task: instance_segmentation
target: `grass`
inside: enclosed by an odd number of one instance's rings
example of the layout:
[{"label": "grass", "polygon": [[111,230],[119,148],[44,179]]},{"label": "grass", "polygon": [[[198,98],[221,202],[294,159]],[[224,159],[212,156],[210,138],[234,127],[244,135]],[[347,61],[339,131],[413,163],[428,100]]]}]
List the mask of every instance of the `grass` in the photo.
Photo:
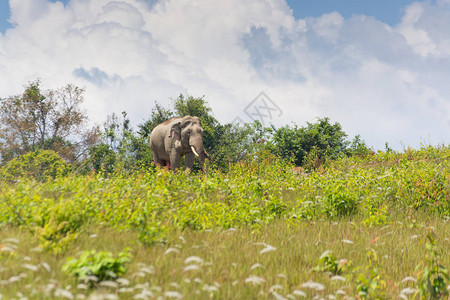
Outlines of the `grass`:
[{"label": "grass", "polygon": [[[127,175],[119,174],[106,178],[97,175],[66,177],[43,183],[22,179],[14,183],[0,185],[0,298],[9,299],[150,299],[164,298],[205,299],[341,299],[348,297],[370,299],[420,299],[420,281],[427,273],[433,278],[441,278],[447,290],[450,283],[443,273],[450,265],[450,203],[449,148],[428,148],[401,153],[380,153],[372,157],[344,159],[307,174],[296,174],[288,163],[262,156],[253,162],[234,165],[227,175],[213,170],[206,176],[200,174],[186,177],[182,172],[174,174],[163,170]],[[69,257],[77,258],[86,250],[106,251],[116,254],[130,247],[132,258],[123,277],[99,283],[95,288],[90,288],[62,270]],[[427,239],[432,234],[438,251],[431,256]],[[431,268],[436,264],[444,266],[438,272]],[[447,299],[444,292],[436,299]],[[338,265],[339,272],[332,273]]]},{"label": "grass", "polygon": [[[416,278],[422,270],[426,252],[424,240],[428,232],[433,231],[442,255],[441,265],[450,266],[450,257],[446,249],[450,249],[450,227],[447,221],[439,219],[429,219],[425,216],[417,217],[413,224],[409,216],[401,216],[395,222],[380,228],[371,228],[359,225],[359,220],[334,222],[321,221],[298,224],[294,226],[281,222],[275,222],[254,231],[246,228],[211,231],[196,231],[188,230],[174,233],[174,239],[171,244],[147,247],[138,242],[135,234],[111,230],[102,227],[94,228],[80,236],[63,254],[55,255],[40,251],[31,234],[14,228],[4,229],[0,234],[2,248],[1,273],[1,293],[5,299],[17,298],[21,295],[34,299],[62,298],[54,296],[64,290],[78,298],[96,295],[114,295],[123,299],[145,294],[155,298],[159,296],[181,295],[186,299],[255,299],[293,296],[297,298],[304,292],[308,298],[316,296],[325,297],[332,295],[343,300],[343,294],[353,296],[357,294],[356,286],[352,278],[358,274],[366,275],[367,252],[372,250],[377,253],[380,272],[380,281],[385,281],[379,288],[389,298],[397,298],[403,288],[415,286],[414,282],[408,281],[408,277]],[[112,286],[88,290],[77,288],[77,281],[60,270],[69,256],[76,256],[84,249],[106,250],[116,253],[131,246],[133,258],[124,277],[126,281],[118,280]],[[336,258],[346,260],[347,270],[337,280],[325,272],[313,272],[323,252],[331,250]],[[319,290],[309,288],[304,284],[310,282],[319,283]],[[3,250],[9,245],[17,246],[13,252]],[[8,239],[18,239],[17,243]]]}]

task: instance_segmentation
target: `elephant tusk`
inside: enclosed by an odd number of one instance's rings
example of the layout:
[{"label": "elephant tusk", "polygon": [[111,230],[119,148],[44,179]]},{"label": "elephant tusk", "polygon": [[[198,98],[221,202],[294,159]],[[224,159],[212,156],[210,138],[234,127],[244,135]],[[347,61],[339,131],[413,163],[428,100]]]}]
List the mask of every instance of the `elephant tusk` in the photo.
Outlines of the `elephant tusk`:
[{"label": "elephant tusk", "polygon": [[196,151],[194,147],[195,146],[191,146],[191,149],[196,156],[199,157],[199,155]]}]

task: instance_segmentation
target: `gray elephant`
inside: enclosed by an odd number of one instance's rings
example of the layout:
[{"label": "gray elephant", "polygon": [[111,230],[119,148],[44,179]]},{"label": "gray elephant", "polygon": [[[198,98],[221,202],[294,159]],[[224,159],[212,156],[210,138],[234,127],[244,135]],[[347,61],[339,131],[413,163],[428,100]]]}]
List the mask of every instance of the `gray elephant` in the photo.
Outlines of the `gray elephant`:
[{"label": "gray elephant", "polygon": [[200,165],[203,171],[206,153],[203,146],[203,131],[199,117],[186,116],[184,117],[175,117],[160,124],[153,129],[150,136],[150,145],[153,155],[155,164],[162,166],[169,166],[172,171],[180,167],[180,160],[185,154],[185,167],[186,171],[192,170],[194,163],[194,155],[197,156]]}]

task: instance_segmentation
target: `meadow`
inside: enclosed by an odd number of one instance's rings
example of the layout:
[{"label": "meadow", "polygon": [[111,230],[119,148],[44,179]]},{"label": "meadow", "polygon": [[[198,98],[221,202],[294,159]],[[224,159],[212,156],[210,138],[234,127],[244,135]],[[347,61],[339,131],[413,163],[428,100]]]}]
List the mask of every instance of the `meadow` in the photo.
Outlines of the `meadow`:
[{"label": "meadow", "polygon": [[448,272],[450,265],[450,148],[446,146],[408,149],[401,153],[390,151],[339,159],[306,171],[267,153],[260,153],[242,162],[230,165],[226,173],[211,167],[208,172],[188,175],[156,168],[130,173],[67,175],[43,182],[24,178],[0,184],[0,299],[323,299],[447,299],[450,287]]}]

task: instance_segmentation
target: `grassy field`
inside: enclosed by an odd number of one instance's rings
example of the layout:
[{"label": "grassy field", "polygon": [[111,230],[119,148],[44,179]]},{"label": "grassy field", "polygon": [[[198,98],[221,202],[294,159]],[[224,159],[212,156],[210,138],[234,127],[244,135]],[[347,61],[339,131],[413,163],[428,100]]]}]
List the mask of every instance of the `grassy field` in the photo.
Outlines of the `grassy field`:
[{"label": "grassy field", "polygon": [[368,157],[343,159],[309,172],[303,172],[269,155],[262,154],[247,162],[231,166],[228,173],[211,170],[207,174],[187,175],[158,169],[132,174],[116,174],[107,178],[94,174],[86,176],[68,176],[42,183],[24,179],[11,183],[2,183],[0,193],[0,293],[4,299],[153,299],[158,298],[211,299],[344,299],[348,298],[381,299],[447,299],[450,282],[446,273],[450,265],[450,148],[442,146],[395,153],[381,152]]}]

